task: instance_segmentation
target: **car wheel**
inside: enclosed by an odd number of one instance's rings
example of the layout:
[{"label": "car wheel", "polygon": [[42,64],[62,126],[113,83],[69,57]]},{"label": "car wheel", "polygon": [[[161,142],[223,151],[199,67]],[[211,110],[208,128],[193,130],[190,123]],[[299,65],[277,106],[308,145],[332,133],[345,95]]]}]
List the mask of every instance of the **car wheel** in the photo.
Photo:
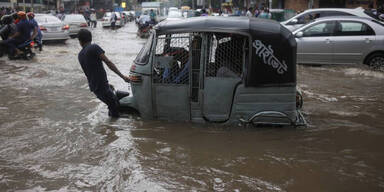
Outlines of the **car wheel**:
[{"label": "car wheel", "polygon": [[384,71],[384,54],[382,53],[376,53],[372,55],[367,59],[367,63],[373,70]]}]

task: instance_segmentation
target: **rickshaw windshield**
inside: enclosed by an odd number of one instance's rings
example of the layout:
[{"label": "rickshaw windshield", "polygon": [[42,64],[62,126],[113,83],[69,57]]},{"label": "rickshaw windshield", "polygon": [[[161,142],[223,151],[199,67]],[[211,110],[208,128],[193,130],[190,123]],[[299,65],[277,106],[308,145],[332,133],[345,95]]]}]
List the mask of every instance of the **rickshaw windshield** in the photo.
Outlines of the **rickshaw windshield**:
[{"label": "rickshaw windshield", "polygon": [[147,41],[137,56],[134,62],[137,64],[142,65],[144,65],[148,63],[150,57],[151,49],[153,42],[152,43],[154,34],[151,34]]}]

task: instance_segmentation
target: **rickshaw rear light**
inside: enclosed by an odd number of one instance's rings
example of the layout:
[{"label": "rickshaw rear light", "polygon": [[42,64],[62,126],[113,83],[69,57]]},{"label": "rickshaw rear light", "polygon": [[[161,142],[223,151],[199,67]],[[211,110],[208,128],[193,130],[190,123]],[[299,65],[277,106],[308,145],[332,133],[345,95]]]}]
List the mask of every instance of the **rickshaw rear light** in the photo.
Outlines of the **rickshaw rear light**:
[{"label": "rickshaw rear light", "polygon": [[40,26],[40,30],[42,31],[46,31],[47,30],[44,26]]},{"label": "rickshaw rear light", "polygon": [[133,63],[130,69],[130,71],[135,71],[136,69],[136,65],[134,64]]},{"label": "rickshaw rear light", "polygon": [[129,76],[130,82],[135,83],[141,83],[142,81],[142,79],[140,75],[136,75],[132,74]]}]

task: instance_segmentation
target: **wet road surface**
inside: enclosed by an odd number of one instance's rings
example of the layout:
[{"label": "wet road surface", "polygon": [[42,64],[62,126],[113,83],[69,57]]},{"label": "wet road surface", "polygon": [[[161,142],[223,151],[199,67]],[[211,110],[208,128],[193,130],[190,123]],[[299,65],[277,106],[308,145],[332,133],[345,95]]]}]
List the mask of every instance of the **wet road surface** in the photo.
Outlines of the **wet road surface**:
[{"label": "wet road surface", "polygon": [[[110,119],[107,114],[107,108],[89,91],[86,79],[77,60],[77,54],[80,49],[77,39],[69,39],[66,44],[49,44],[31,61],[10,61],[4,57],[0,59],[0,191],[197,191],[384,191],[384,73],[374,72],[362,66],[311,67],[305,66],[298,66],[298,85],[304,94],[304,113],[310,123],[307,128],[263,128],[225,127],[209,124],[202,125],[198,124],[155,121],[144,121],[136,117],[121,118],[116,120]],[[123,73],[128,74],[130,65],[145,41],[136,37],[136,26],[131,23],[116,31],[101,28],[93,29],[94,41],[106,50],[106,55],[114,62]],[[129,85],[108,69],[108,79],[119,89],[127,89]]]}]

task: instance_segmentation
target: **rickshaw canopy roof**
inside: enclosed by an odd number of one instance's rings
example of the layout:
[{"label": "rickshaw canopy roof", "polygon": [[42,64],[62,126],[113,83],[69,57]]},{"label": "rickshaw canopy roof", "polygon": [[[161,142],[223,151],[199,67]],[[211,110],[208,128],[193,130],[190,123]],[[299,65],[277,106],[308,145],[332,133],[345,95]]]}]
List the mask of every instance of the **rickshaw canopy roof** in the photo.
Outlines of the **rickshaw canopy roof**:
[{"label": "rickshaw canopy roof", "polygon": [[[208,16],[202,17],[194,17],[181,20],[171,21],[166,20],[162,22],[155,26],[156,34],[171,33],[178,33],[201,32],[213,32],[238,33],[249,34],[251,30],[265,31],[274,32],[280,32],[280,24],[272,20],[269,20],[253,18],[249,19],[248,17],[228,17]],[[257,23],[257,26],[251,25],[249,23]]]},{"label": "rickshaw canopy roof", "polygon": [[290,31],[277,22],[272,20],[243,17],[219,17],[208,16],[204,17],[197,17],[174,21],[165,21],[161,22],[154,27],[157,35],[173,33],[211,32],[214,33],[230,33],[244,35],[249,37],[251,51],[249,54],[250,58],[250,62],[246,62],[246,67],[243,79],[246,86],[257,86],[296,85],[296,43],[295,38]]}]

